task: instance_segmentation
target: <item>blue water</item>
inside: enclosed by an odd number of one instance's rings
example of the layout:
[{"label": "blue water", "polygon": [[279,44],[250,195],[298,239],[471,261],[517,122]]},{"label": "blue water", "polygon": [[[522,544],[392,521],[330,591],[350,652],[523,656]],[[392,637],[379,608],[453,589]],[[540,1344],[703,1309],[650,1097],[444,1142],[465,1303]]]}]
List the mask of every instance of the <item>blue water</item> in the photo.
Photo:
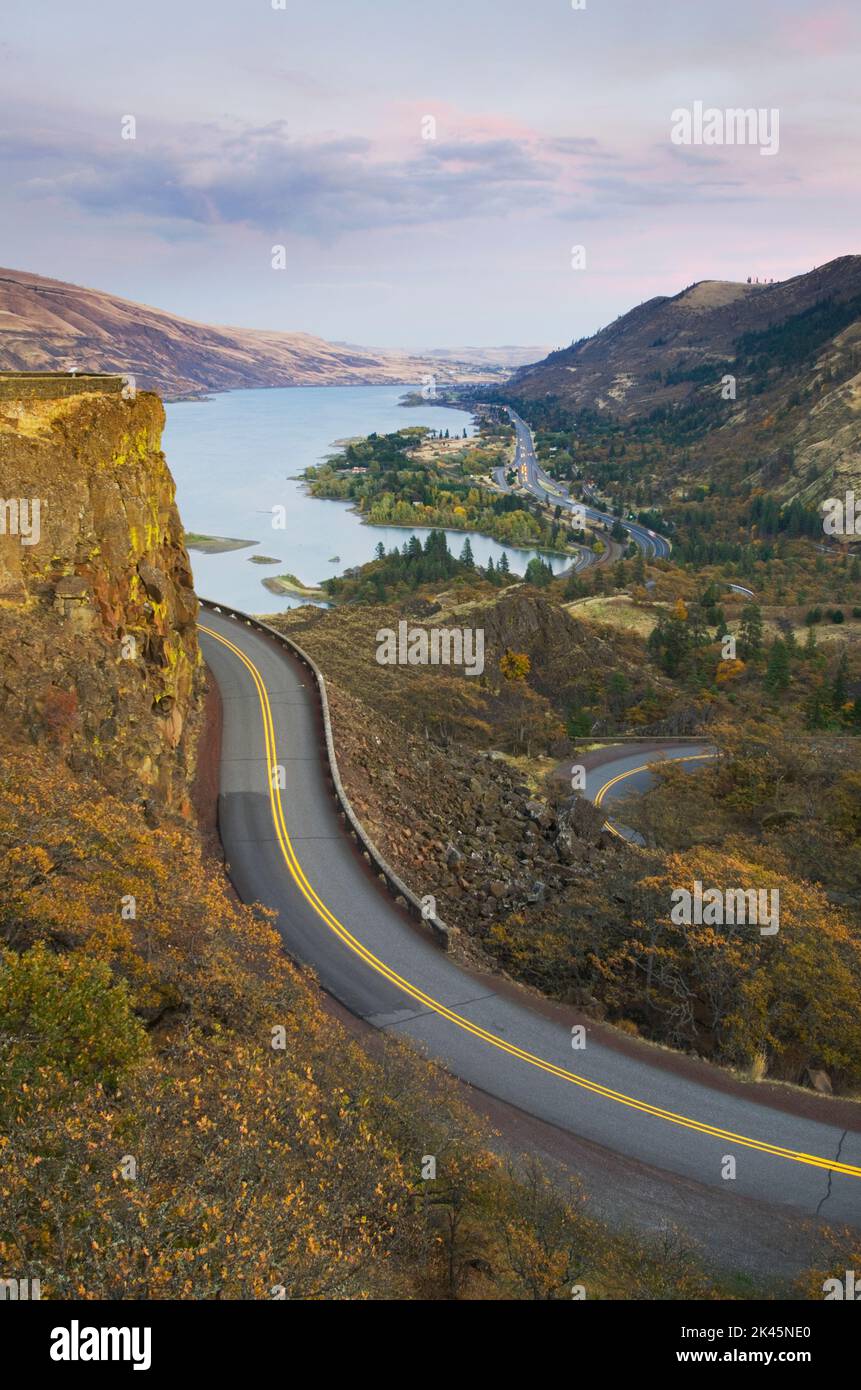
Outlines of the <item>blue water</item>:
[{"label": "blue water", "polygon": [[[256,541],[255,547],[214,556],[190,551],[197,592],[202,595],[253,613],[275,612],[295,606],[302,600],[270,594],[262,585],[262,578],[289,572],[310,585],[370,559],[380,539],[387,549],[402,545],[413,532],[404,528],[366,526],[346,503],[311,498],[294,476],[338,450],[336,440],[417,425],[473,434],[471,417],[463,411],[429,405],[405,409],[399,402],[407,388],[400,385],[249,390],[222,394],[203,402],[169,403],[163,449],[177,485],[177,502],[187,531]],[[506,553],[513,572],[522,574],[534,552],[503,545],[474,533],[447,532],[450,549],[458,555],[468,534],[478,564]],[[262,566],[248,561],[255,552],[278,558],[278,565]],[[273,506],[286,508],[285,529],[273,529]],[[568,560],[547,556],[555,571],[566,568]]]}]

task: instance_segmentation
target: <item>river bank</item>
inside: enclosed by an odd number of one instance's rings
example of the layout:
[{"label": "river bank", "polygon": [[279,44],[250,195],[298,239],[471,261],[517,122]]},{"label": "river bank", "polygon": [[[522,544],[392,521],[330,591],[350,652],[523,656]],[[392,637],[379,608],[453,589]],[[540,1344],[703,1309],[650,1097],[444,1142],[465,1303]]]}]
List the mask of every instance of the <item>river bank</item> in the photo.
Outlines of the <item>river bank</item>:
[{"label": "river bank", "polygon": [[[379,541],[389,550],[413,533],[424,539],[431,526],[366,526],[347,502],[311,498],[295,475],[338,451],[335,441],[394,431],[409,423],[454,431],[472,430],[469,412],[434,406],[404,410],[400,403],[405,387],[326,387],[236,391],[204,401],[168,404],[163,447],[177,486],[177,500],[183,521],[193,535],[215,538],[248,537],[250,546],[278,559],[285,569],[311,586],[371,559]],[[219,553],[191,552],[196,591],[249,612],[282,611],[310,600],[294,594],[269,595],[263,587],[259,566],[249,564],[247,548]],[[501,543],[475,532],[443,527],[455,555],[468,535],[478,565],[506,554],[512,571],[522,575],[536,547]],[[566,557],[551,556],[554,572],[565,568]]]}]

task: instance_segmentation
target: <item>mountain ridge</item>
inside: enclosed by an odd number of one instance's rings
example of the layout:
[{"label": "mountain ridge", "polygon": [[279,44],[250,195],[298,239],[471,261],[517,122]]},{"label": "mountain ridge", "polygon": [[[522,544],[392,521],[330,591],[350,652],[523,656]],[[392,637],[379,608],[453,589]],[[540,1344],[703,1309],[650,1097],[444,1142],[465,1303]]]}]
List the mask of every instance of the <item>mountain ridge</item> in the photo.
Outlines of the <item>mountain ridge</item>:
[{"label": "mountain ridge", "polygon": [[131,373],[139,386],[170,399],[196,398],[214,391],[260,387],[417,383],[429,372],[439,380],[464,382],[502,378],[506,369],[499,364],[467,363],[328,341],[309,333],[210,325],[102,291],[14,269],[0,268],[0,369],[106,371]]},{"label": "mountain ridge", "polygon": [[[586,451],[604,435],[624,436],[641,455],[648,445],[651,471],[661,473],[660,491],[696,487],[710,480],[746,479],[752,488],[768,486],[782,504],[795,498],[810,504],[861,484],[861,256],[842,256],[806,274],[777,283],[696,282],[671,297],[659,296],[634,308],[597,333],[511,375],[502,392],[534,424],[576,429]],[[653,446],[658,439],[666,461],[658,466]]]},{"label": "mountain ridge", "polygon": [[596,409],[624,420],[635,419],[662,405],[679,406],[695,394],[693,380],[674,379],[679,373],[714,362],[719,366],[734,356],[735,345],[745,333],[765,332],[831,298],[841,303],[861,293],[861,256],[845,255],[803,274],[781,282],[755,283],[712,280],[696,281],[673,296],[656,296],[631,309],[597,332],[514,372],[506,388],[523,400],[554,396],[570,410]]}]

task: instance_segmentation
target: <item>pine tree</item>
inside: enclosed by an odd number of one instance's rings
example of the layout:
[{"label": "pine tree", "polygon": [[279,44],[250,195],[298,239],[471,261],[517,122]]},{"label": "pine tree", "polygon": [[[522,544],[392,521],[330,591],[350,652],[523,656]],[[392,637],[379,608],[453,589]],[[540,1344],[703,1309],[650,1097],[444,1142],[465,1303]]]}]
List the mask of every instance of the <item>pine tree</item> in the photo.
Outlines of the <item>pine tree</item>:
[{"label": "pine tree", "polygon": [[769,659],[765,679],[766,689],[773,695],[779,695],[788,689],[791,682],[789,651],[782,639],[777,638],[772,645],[769,655]]},{"label": "pine tree", "polygon": [[828,724],[826,702],[821,684],[817,684],[806,703],[806,726],[812,730],[827,728]]},{"label": "pine tree", "polygon": [[748,601],[743,611],[739,631],[738,653],[741,659],[748,661],[757,657],[761,654],[763,645],[763,624],[761,610],[757,604]]},{"label": "pine tree", "polygon": [[834,711],[839,714],[848,700],[848,662],[847,653],[845,647],[840,656],[831,689],[831,704]]}]

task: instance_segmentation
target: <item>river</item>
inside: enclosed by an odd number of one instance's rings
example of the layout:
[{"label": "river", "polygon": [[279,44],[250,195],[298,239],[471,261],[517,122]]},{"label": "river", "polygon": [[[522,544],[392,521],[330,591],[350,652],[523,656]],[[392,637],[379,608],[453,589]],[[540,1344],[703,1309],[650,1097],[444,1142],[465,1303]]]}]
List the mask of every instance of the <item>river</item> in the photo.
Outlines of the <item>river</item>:
[{"label": "river", "polygon": [[[253,548],[213,555],[190,551],[197,593],[249,612],[264,613],[291,608],[303,600],[270,594],[262,585],[262,578],[290,572],[309,585],[370,559],[380,539],[388,549],[426,531],[364,525],[348,503],[311,498],[296,475],[338,449],[337,440],[418,425],[473,434],[471,417],[465,412],[429,404],[405,409],[399,403],[406,386],[368,386],[364,387],[305,387],[240,391],[221,394],[205,401],[168,403],[164,450],[177,485],[177,500],[184,525],[189,532],[257,541]],[[447,531],[450,549],[458,555],[468,534],[478,564],[506,553],[513,572],[522,574],[535,551],[513,548],[471,532]],[[273,507],[284,507],[285,529],[273,529]],[[249,562],[254,553],[278,559],[277,565],[265,566]],[[547,556],[556,573],[571,562],[560,556]]]}]

